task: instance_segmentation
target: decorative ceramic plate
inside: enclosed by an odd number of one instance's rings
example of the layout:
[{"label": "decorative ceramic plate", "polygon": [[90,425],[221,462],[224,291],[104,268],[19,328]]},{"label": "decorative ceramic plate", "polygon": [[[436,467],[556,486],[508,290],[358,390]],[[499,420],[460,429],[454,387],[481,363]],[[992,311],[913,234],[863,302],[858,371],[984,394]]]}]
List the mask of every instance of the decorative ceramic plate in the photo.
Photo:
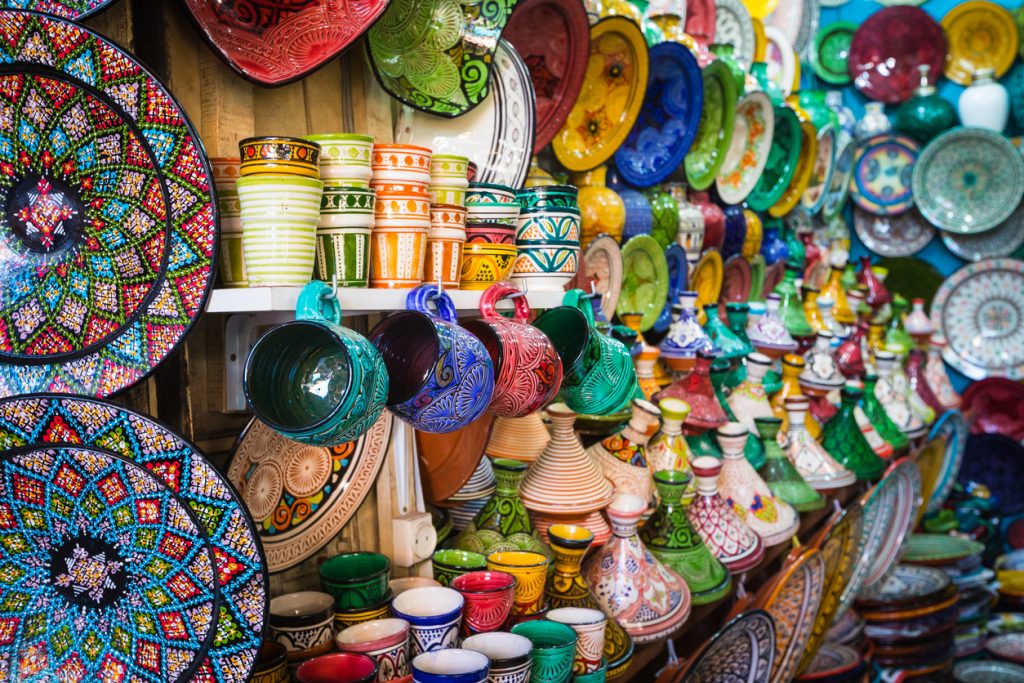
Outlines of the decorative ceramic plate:
[{"label": "decorative ceramic plate", "polygon": [[796,171],[801,151],[801,126],[796,114],[791,108],[783,106],[774,107],[774,126],[772,147],[766,164],[753,190],[747,197],[747,202],[751,208],[757,211],[766,211],[781,198],[790,184]]},{"label": "decorative ceramic plate", "polygon": [[935,234],[934,228],[922,218],[918,211],[913,209],[898,215],[874,215],[857,206],[854,209],[854,228],[859,238],[868,249],[879,255],[895,257],[909,256],[918,252],[930,243]]},{"label": "decorative ceramic plate", "polygon": [[728,67],[722,62],[716,60],[704,68],[702,73],[704,94],[699,126],[693,145],[684,161],[686,175],[691,187],[696,190],[706,190],[714,181],[730,147],[734,127],[737,95],[736,84]]},{"label": "decorative ceramic plate", "polygon": [[1024,191],[1024,158],[1007,138],[992,131],[976,128],[956,128],[936,136],[922,151],[914,168],[913,179],[913,193],[923,216],[938,229],[967,234],[983,232],[993,228],[1009,218],[1019,205]]},{"label": "decorative ceramic plate", "polygon": [[911,190],[914,165],[921,150],[914,140],[904,135],[883,134],[874,136],[858,144],[854,159],[853,173],[851,179],[851,196],[859,207],[875,215],[897,215],[905,212],[913,206],[914,196]]},{"label": "decorative ceramic plate", "polygon": [[763,300],[763,288],[765,283],[766,269],[765,261],[763,255],[758,252],[750,261],[751,271],[752,275],[751,290],[749,295],[750,301],[759,301]]},{"label": "decorative ceramic plate", "polygon": [[106,397],[143,380],[177,346],[202,312],[214,277],[217,225],[211,170],[194,129],[167,90],[146,70],[114,44],[83,27],[55,17],[15,11],[0,11],[0,59],[5,65],[0,78],[0,128],[9,132],[0,148],[0,198],[8,213],[0,231],[0,396],[46,391]]},{"label": "decorative ceramic plate", "polygon": [[874,586],[863,590],[858,599],[858,605],[867,608],[882,608],[891,609],[903,606],[930,602],[940,598],[950,588],[951,582],[949,575],[940,569],[912,564],[899,564],[885,579]]},{"label": "decorative ceramic plate", "polygon": [[958,683],[1024,683],[1024,668],[1017,664],[1007,662],[989,661],[963,661],[956,664],[953,671],[954,680]]},{"label": "decorative ceramic plate", "polygon": [[836,164],[836,129],[830,122],[817,130],[816,158],[811,171],[810,179],[801,199],[802,206],[808,215],[815,215],[820,212],[825,202],[827,189],[831,186]]},{"label": "decorative ceramic plate", "polygon": [[774,10],[765,20],[765,28],[774,27],[782,31],[795,53],[800,56],[807,55],[818,30],[820,10],[819,0],[780,0]]},{"label": "decorative ceramic plate", "polygon": [[673,320],[673,314],[672,307],[679,302],[682,293],[689,290],[689,268],[685,250],[679,243],[673,243],[665,249],[665,256],[668,268],[668,292],[665,305],[653,329],[663,332],[667,330]]},{"label": "decorative ceramic plate", "polygon": [[768,209],[769,215],[776,217],[790,217],[795,215],[808,216],[804,211],[792,211],[800,203],[803,195],[810,182],[814,167],[817,161],[817,130],[807,114],[797,103],[786,106],[795,110],[800,126],[800,151],[791,181],[777,202]]},{"label": "decorative ceramic plate", "polygon": [[[355,0],[343,2],[316,0],[300,3],[278,0],[261,1],[255,6],[249,2],[215,2],[211,0],[185,0],[184,4],[188,9],[201,34],[219,56],[242,77],[264,86],[278,86],[302,78],[332,60],[361,37],[388,7],[389,0]],[[94,0],[58,0],[56,5],[105,5]]]},{"label": "decorative ceramic plate", "polygon": [[1024,243],[1024,202],[1008,219],[996,227],[979,234],[966,235],[943,231],[941,235],[943,243],[950,252],[965,260],[977,262],[988,259],[1012,256]]},{"label": "decorative ceramic plate", "polygon": [[643,313],[640,329],[645,331],[651,328],[664,308],[668,291],[668,267],[664,251],[655,239],[647,235],[638,235],[629,239],[622,249],[622,261],[624,275],[622,289],[615,310],[621,316],[626,313],[635,312]]},{"label": "decorative ceramic plate", "polygon": [[478,167],[473,182],[497,184],[515,188],[522,187],[528,174],[536,125],[533,84],[526,66],[521,57],[509,43],[502,39],[494,55],[490,93],[474,110],[455,119],[443,119],[404,107],[397,123],[396,141],[428,147],[438,154],[453,154],[467,157]]},{"label": "decorative ceramic plate", "polygon": [[909,563],[932,565],[948,565],[983,552],[985,548],[984,544],[965,538],[938,533],[917,533],[912,535],[907,546],[904,560]]},{"label": "decorative ceramic plate", "polygon": [[943,504],[950,494],[957,479],[966,448],[967,432],[967,426],[963,416],[959,411],[951,410],[938,418],[932,427],[929,435],[929,439],[943,438],[945,442],[944,455],[941,467],[933,491],[932,495],[925,508],[926,513],[933,513],[941,509]]},{"label": "decorative ceramic plate", "polygon": [[733,302],[744,302],[748,301],[752,285],[752,270],[747,260],[741,255],[734,255],[724,263],[722,285],[719,300],[721,305],[720,310],[724,309],[726,303]]},{"label": "decorative ceramic plate", "polygon": [[857,30],[850,45],[848,60],[849,73],[857,89],[871,99],[889,103],[898,103],[908,99],[919,83],[918,65],[929,64],[932,74],[940,73],[945,63],[946,41],[942,27],[924,11],[916,7],[898,6],[884,8],[868,17]]},{"label": "decorative ceramic plate", "polygon": [[219,683],[239,683],[248,679],[262,642],[269,594],[268,576],[256,529],[244,509],[240,498],[232,487],[194,446],[150,418],[121,407],[94,399],[54,395],[33,395],[0,400],[0,451],[27,447],[38,448],[64,443],[109,452],[135,463],[156,477],[197,516],[217,560],[216,569],[220,603],[215,641],[193,680],[203,679]]},{"label": "decorative ceramic plate", "polygon": [[685,33],[693,37],[700,44],[706,47],[716,40],[716,0],[686,0],[685,5]]},{"label": "decorative ceramic plate", "polygon": [[971,383],[963,393],[961,408],[965,414],[971,415],[970,429],[972,434],[1003,434],[1018,442],[1024,441],[1024,384],[1003,378],[995,377]]},{"label": "decorative ceramic plate", "polygon": [[10,9],[29,10],[41,12],[72,20],[79,21],[104,9],[115,0],[4,0],[0,5],[4,9]]},{"label": "decorative ceramic plate", "polygon": [[776,26],[765,25],[765,36],[767,41],[765,58],[768,76],[778,87],[785,98],[792,94],[797,76],[798,62],[792,44],[784,32]]},{"label": "decorative ceramic plate", "polygon": [[1024,664],[1024,633],[1011,633],[996,636],[989,638],[985,644],[985,650],[991,655],[999,659],[1019,664]]},{"label": "decorative ceramic plate", "polygon": [[804,672],[801,680],[815,681],[836,680],[829,677],[837,677],[852,672],[863,665],[863,660],[861,654],[850,647],[833,642],[827,642],[822,645],[814,659]]},{"label": "decorative ceramic plate", "polygon": [[502,34],[522,58],[530,72],[536,98],[536,125],[533,143],[533,153],[537,154],[548,144],[564,123],[577,99],[586,73],[589,56],[590,28],[582,2],[560,2],[556,0],[521,0]]},{"label": "decorative ceramic plate", "polygon": [[948,51],[945,64],[945,76],[954,82],[965,86],[971,83],[973,74],[980,69],[994,69],[996,78],[1002,77],[1014,63],[1020,42],[1017,25],[1009,11],[994,3],[983,0],[974,0],[957,4],[941,19],[941,25],[945,32],[948,43]]},{"label": "decorative ceramic plate", "polygon": [[812,68],[817,76],[827,83],[835,85],[845,85],[851,81],[848,68],[848,55],[853,36],[857,29],[858,24],[848,21],[836,21],[822,28],[816,35],[811,53]]},{"label": "decorative ceramic plate", "polygon": [[565,123],[552,140],[552,148],[559,161],[570,171],[583,171],[592,169],[608,160],[625,140],[637,119],[645,97],[649,71],[648,50],[642,31],[634,22],[623,17],[607,17],[591,27],[590,52],[585,79],[578,98]]},{"label": "decorative ceramic plate", "polygon": [[690,289],[699,293],[696,305],[698,311],[702,310],[704,306],[719,301],[723,280],[723,263],[719,252],[714,249],[707,249],[702,255],[690,274]]},{"label": "decorative ceramic plate", "polygon": [[391,428],[391,414],[386,410],[369,431],[357,440],[332,448],[310,446],[289,440],[254,418],[239,437],[233,448],[228,474],[230,481],[242,494],[248,510],[258,526],[260,540],[265,551],[271,573],[287,569],[314,555],[336,536],[350,519],[373,486],[387,451]]},{"label": "decorative ceramic plate", "polygon": [[775,653],[775,626],[773,618],[763,610],[751,610],[741,614],[722,627],[711,640],[692,660],[681,679],[682,683],[721,683],[725,681],[742,681],[746,683],[767,683],[771,676]]},{"label": "decorative ceramic plate", "polygon": [[1011,259],[993,259],[964,267],[945,280],[931,305],[931,316],[936,327],[949,343],[943,350],[943,358],[955,368],[972,379],[999,376],[1015,380],[1024,379],[1024,262]]},{"label": "decorative ceramic plate", "polygon": [[922,502],[922,475],[917,461],[912,457],[902,457],[891,464],[884,475],[894,477],[896,481],[895,505],[888,523],[885,537],[879,552],[874,558],[863,583],[863,588],[870,588],[882,580],[898,562],[908,542],[912,531],[917,523]]},{"label": "decorative ceramic plate", "polygon": [[805,548],[781,570],[780,575],[763,602],[759,603],[773,618],[775,626],[775,654],[771,680],[785,682],[792,680],[814,625],[815,619],[820,606],[826,580],[824,559],[820,550]]},{"label": "decorative ceramic plate", "polygon": [[615,153],[615,165],[622,178],[634,187],[648,187],[663,181],[679,166],[697,135],[704,101],[702,75],[696,58],[688,48],[679,43],[668,41],[652,47],[649,52],[650,74],[642,109],[623,145]]},{"label": "decorative ceramic plate", "polygon": [[855,564],[849,580],[842,594],[834,618],[838,619],[850,608],[876,564],[876,560],[883,549],[883,544],[889,533],[890,518],[896,512],[897,504],[896,497],[899,490],[898,477],[886,476],[859,499],[863,509],[863,521],[862,534],[855,555]]},{"label": "decorative ceramic plate", "polygon": [[591,242],[583,256],[581,272],[585,278],[583,282],[568,288],[582,288],[586,293],[594,292],[601,295],[601,307],[607,320],[611,320],[614,315],[623,284],[623,271],[621,250],[617,241],[611,237],[602,233]]},{"label": "decorative ceramic plate", "polygon": [[846,203],[850,189],[850,180],[853,170],[853,161],[856,150],[856,144],[848,143],[838,151],[831,182],[826,190],[824,202],[822,208],[822,214],[826,221],[830,220],[841,213]]},{"label": "decorative ceramic plate", "polygon": [[740,0],[715,0],[715,42],[721,44],[728,44],[733,46],[733,54],[747,69],[753,62],[756,38],[755,30],[749,10]]},{"label": "decorative ceramic plate", "polygon": [[489,3],[480,3],[474,0],[390,0],[387,9],[368,32],[367,49],[374,72],[385,91],[404,104],[426,112],[446,117],[460,116],[480,104],[490,92],[491,64],[502,33],[517,0],[499,0]]},{"label": "decorative ceramic plate", "polygon": [[945,279],[943,275],[929,262],[917,257],[902,257],[898,258],[882,258],[876,265],[887,269],[889,274],[886,278],[886,284],[890,291],[899,292],[909,301],[919,297],[925,301],[925,309],[930,310],[932,300]]},{"label": "decorative ceramic plate", "polygon": [[757,184],[769,160],[775,128],[775,111],[768,96],[762,92],[752,92],[741,99],[737,106],[731,142],[717,177],[716,186],[720,199],[729,204],[739,204],[745,200]]},{"label": "decorative ceramic plate", "polygon": [[[434,434],[417,430],[415,434],[417,450],[425,498],[430,503],[442,505],[468,481],[483,458],[494,427],[495,417],[492,413],[486,412],[480,417],[465,427],[446,434]],[[471,520],[475,513],[467,510],[467,504],[471,508],[479,501],[472,501],[461,507]],[[461,530],[459,515],[453,511],[453,524]],[[486,501],[481,500],[477,510],[481,509]]]}]

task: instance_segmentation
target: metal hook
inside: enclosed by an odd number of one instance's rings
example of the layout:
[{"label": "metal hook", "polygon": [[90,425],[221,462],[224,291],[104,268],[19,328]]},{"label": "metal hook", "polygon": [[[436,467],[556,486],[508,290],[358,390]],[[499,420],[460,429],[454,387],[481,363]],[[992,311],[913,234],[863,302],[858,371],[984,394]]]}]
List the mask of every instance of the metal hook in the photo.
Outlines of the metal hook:
[{"label": "metal hook", "polygon": [[336,272],[332,275],[332,279],[331,283],[332,287],[330,292],[322,294],[321,298],[329,300],[337,300],[338,296],[338,285],[337,274]]},{"label": "metal hook", "polygon": [[516,299],[526,297],[529,291],[528,284],[528,280],[524,280],[518,292],[511,294],[506,297],[509,299]]},{"label": "metal hook", "polygon": [[443,286],[442,275],[439,268],[437,279],[437,288],[438,292],[437,296],[440,297],[443,293]]}]

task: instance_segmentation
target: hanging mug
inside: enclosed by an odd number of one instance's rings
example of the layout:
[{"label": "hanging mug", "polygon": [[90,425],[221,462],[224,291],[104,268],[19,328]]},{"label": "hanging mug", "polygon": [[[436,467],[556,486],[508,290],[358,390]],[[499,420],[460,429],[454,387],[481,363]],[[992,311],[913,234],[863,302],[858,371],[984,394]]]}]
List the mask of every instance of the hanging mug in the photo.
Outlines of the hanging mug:
[{"label": "hanging mug", "polygon": [[[499,282],[487,289],[481,297],[479,307],[482,319],[468,322],[463,326],[482,341],[488,352],[495,368],[494,392],[489,408],[496,415],[507,418],[522,417],[538,410],[552,401],[560,386],[562,375],[561,361],[551,342],[543,332],[527,323],[530,313],[530,308],[523,293],[509,282]],[[507,298],[513,299],[515,310],[512,320],[501,316],[496,309],[497,302]]]},{"label": "hanging mug", "polygon": [[329,447],[357,439],[376,422],[385,405],[389,383],[387,371],[381,355],[366,338],[340,325],[343,311],[327,283],[314,280],[304,287],[298,298],[295,320],[277,326],[266,333],[256,342],[246,361],[243,388],[249,405],[256,417],[286,437],[301,443]]},{"label": "hanging mug", "polygon": [[[480,416],[490,403],[494,387],[494,366],[482,342],[457,324],[456,309],[450,297],[433,285],[420,285],[408,294],[406,304],[408,310],[389,316],[376,325],[370,334],[370,339],[380,353],[391,379],[387,399],[388,408],[396,415],[420,431],[432,433],[449,433],[467,425]],[[435,303],[437,313],[430,311],[429,302]]]}]

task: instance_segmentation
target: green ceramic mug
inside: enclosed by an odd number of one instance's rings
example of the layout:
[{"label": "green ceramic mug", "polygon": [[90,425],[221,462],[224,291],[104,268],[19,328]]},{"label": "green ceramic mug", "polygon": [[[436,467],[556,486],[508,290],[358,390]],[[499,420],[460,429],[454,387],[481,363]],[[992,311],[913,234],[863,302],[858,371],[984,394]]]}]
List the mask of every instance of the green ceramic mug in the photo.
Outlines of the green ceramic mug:
[{"label": "green ceramic mug", "polygon": [[361,551],[344,553],[329,558],[319,567],[320,583],[324,590],[335,598],[335,611],[355,611],[369,609],[380,605],[389,598],[390,561],[386,556],[378,553]]},{"label": "green ceramic mug", "polygon": [[432,557],[432,564],[434,579],[443,586],[450,586],[452,581],[457,577],[471,572],[488,569],[486,557],[482,554],[470,551],[449,549],[443,549],[435,552]]},{"label": "green ceramic mug", "polygon": [[302,290],[297,303],[296,320],[274,327],[257,341],[247,359],[243,387],[250,407],[258,418],[286,437],[303,443],[321,446],[335,446],[358,438],[374,424],[385,407],[389,383],[388,374],[381,355],[368,339],[340,325],[342,314],[340,306],[329,285],[314,280]]},{"label": "green ceramic mug", "polygon": [[513,626],[512,633],[528,638],[533,643],[533,660],[531,670],[531,683],[565,683],[571,680],[573,662],[576,649],[577,636],[573,628],[567,625],[542,619],[522,622]]},{"label": "green ceramic mug", "polygon": [[538,317],[534,324],[549,337],[562,361],[563,373],[560,397],[574,412],[591,415],[606,415],[620,409],[637,390],[637,381],[630,352],[622,343],[598,332],[595,326],[592,307],[582,290],[576,289],[565,294],[562,306],[550,310]]}]

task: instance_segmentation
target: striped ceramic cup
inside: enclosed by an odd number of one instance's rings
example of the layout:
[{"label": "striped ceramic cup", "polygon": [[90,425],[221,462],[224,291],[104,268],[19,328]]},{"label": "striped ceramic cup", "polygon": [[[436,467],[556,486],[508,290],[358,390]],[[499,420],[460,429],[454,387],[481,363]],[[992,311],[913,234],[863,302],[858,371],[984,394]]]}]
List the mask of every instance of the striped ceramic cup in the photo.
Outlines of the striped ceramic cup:
[{"label": "striped ceramic cup", "polygon": [[240,202],[243,231],[243,252],[250,286],[263,286],[304,285],[311,279],[316,251],[316,232],[319,221],[323,183],[315,179],[296,176],[268,175],[242,177],[237,184]]}]

